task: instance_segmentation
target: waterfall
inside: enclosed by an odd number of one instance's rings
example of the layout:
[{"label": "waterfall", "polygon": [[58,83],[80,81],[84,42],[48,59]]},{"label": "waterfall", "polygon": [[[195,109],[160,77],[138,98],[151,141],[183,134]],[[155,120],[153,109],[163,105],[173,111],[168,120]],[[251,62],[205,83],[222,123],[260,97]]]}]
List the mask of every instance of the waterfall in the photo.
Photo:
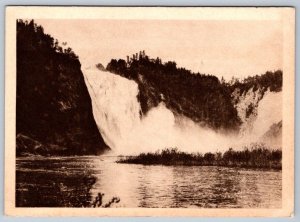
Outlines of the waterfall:
[{"label": "waterfall", "polygon": [[[102,71],[94,67],[83,68],[85,80],[92,100],[93,111],[94,117],[100,132],[106,143],[112,150],[116,154],[122,154],[127,155],[138,154],[142,152],[152,152],[169,147],[178,147],[180,150],[188,152],[213,152],[226,150],[230,147],[241,149],[243,145],[249,144],[258,138],[258,134],[253,134],[229,135],[218,133],[211,129],[201,127],[195,123],[190,119],[183,117],[175,119],[173,114],[162,102],[158,107],[152,108],[145,116],[141,115],[141,109],[137,98],[138,92],[138,86],[136,82],[106,71]],[[254,121],[261,121],[261,118],[266,118],[266,113],[259,108],[256,109],[257,117],[253,117],[251,127],[257,129],[261,128]],[[263,106],[270,106],[274,104],[271,91],[265,94],[270,95],[270,99],[266,97],[258,102],[254,99],[258,105],[258,103],[266,104]],[[270,124],[274,122],[271,118],[266,126]]]},{"label": "waterfall", "polygon": [[[234,100],[238,101],[235,107],[237,109],[239,118],[241,119],[242,123],[239,138],[253,142],[258,141],[264,142],[276,148],[281,148],[281,134],[279,139],[274,137],[275,141],[271,141],[270,138],[266,138],[266,135],[272,127],[282,121],[282,92],[271,92],[270,90],[264,91],[259,88],[255,90],[252,88],[242,94],[237,96],[236,92],[233,93]],[[247,115],[247,109],[252,106],[252,113]]]},{"label": "waterfall", "polygon": [[137,100],[136,96],[138,93],[138,85],[133,81],[128,80],[112,73],[101,71],[95,68],[86,68],[84,72],[85,78],[92,101],[93,111],[94,117],[100,131],[106,143],[110,147],[114,150],[121,146],[121,143],[127,139],[131,131],[140,123],[140,106]]}]

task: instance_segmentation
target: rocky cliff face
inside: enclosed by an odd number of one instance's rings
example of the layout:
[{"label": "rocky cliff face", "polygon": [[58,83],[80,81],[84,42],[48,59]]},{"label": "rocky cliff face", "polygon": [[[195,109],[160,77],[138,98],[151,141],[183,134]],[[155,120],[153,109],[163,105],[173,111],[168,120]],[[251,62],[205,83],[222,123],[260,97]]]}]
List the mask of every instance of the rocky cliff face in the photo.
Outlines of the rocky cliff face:
[{"label": "rocky cliff face", "polygon": [[265,93],[263,89],[259,89],[255,90],[251,88],[247,91],[240,93],[240,90],[241,89],[237,88],[233,91],[232,96],[232,101],[236,109],[241,122],[240,132],[244,134],[249,133],[253,130],[253,124],[257,116],[259,103],[263,97]]},{"label": "rocky cliff face", "polygon": [[91,101],[89,94],[86,87],[78,58],[70,48],[64,49],[58,45],[58,41],[53,39],[50,35],[45,34],[42,27],[35,25],[33,21],[29,22],[24,22],[20,20],[17,23],[17,72],[16,131],[17,155],[21,155],[25,153],[31,153],[47,155],[68,155],[99,154],[108,149],[99,132],[93,117]]}]

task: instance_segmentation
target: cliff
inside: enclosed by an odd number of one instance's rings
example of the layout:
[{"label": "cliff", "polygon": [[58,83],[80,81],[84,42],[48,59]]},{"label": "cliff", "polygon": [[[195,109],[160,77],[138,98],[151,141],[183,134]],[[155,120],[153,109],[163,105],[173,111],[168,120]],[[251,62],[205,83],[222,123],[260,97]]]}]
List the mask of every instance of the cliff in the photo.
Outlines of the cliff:
[{"label": "cliff", "polygon": [[137,82],[139,87],[139,93],[138,98],[140,102],[143,114],[146,114],[152,107],[156,107],[160,102],[164,102],[167,108],[171,110],[175,116],[180,115],[184,115],[200,125],[218,130],[237,130],[240,124],[237,112],[232,103],[229,88],[222,84],[217,77],[210,75],[206,75],[198,73],[193,73],[183,68],[177,68],[176,62],[167,62],[163,64],[159,58],[154,60],[145,55],[140,56],[138,60],[136,55],[129,63],[122,59],[116,60],[113,59],[107,66],[107,70]]},{"label": "cliff", "polygon": [[243,80],[234,79],[230,82],[220,81],[216,76],[191,72],[183,68],[178,68],[175,62],[170,62],[162,63],[161,58],[153,59],[149,58],[143,51],[138,54],[134,54],[132,58],[127,57],[127,61],[120,59],[112,59],[107,66],[107,70],[132,80],[138,83],[139,90],[138,99],[141,106],[142,114],[146,114],[152,107],[157,107],[160,102],[164,102],[167,108],[171,110],[175,115],[184,115],[200,125],[220,131],[241,131],[257,118],[257,108],[259,103],[263,98],[265,93],[269,92],[276,93],[281,91],[282,83],[282,72],[279,70],[275,72],[266,72],[265,74],[249,77]]},{"label": "cliff", "polygon": [[17,87],[16,110],[16,135],[17,155],[21,155],[25,153],[30,153],[46,155],[74,155],[101,154],[108,148],[99,132],[93,116],[92,109],[91,100],[85,84],[83,75],[81,71],[81,65],[77,57],[71,48],[64,49],[49,35],[44,33],[43,28],[36,25],[33,21],[27,22],[28,21],[17,20]]}]

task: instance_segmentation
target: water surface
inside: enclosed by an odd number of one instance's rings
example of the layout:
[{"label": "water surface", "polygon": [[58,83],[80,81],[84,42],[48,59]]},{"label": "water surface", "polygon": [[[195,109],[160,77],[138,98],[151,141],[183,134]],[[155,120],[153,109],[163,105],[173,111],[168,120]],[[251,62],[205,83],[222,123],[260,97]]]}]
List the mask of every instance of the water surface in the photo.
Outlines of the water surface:
[{"label": "water surface", "polygon": [[107,203],[114,197],[120,197],[120,203],[113,203],[110,207],[159,207],[228,208],[281,208],[282,178],[282,171],[267,170],[256,170],[209,166],[149,166],[130,164],[116,164],[117,157],[99,156],[84,156],[82,157],[31,157],[17,158],[16,165],[16,206],[21,207],[90,207],[98,193],[104,193],[103,204]]}]

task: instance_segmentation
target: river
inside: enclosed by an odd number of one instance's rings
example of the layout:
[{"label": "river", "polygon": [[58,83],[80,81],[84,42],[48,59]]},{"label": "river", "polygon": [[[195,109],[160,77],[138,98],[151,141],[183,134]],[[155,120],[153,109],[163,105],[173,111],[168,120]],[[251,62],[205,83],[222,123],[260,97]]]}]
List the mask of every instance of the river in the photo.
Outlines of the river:
[{"label": "river", "polygon": [[271,170],[252,170],[248,169],[206,166],[149,166],[130,164],[116,164],[117,157],[106,156],[42,157],[17,157],[16,164],[16,207],[91,207],[98,193],[103,193],[102,206],[109,202],[114,196],[120,199],[119,203],[114,202],[110,207],[139,207],[152,208],[161,207],[174,208],[178,207],[203,208],[281,208],[282,188],[282,172]]}]

